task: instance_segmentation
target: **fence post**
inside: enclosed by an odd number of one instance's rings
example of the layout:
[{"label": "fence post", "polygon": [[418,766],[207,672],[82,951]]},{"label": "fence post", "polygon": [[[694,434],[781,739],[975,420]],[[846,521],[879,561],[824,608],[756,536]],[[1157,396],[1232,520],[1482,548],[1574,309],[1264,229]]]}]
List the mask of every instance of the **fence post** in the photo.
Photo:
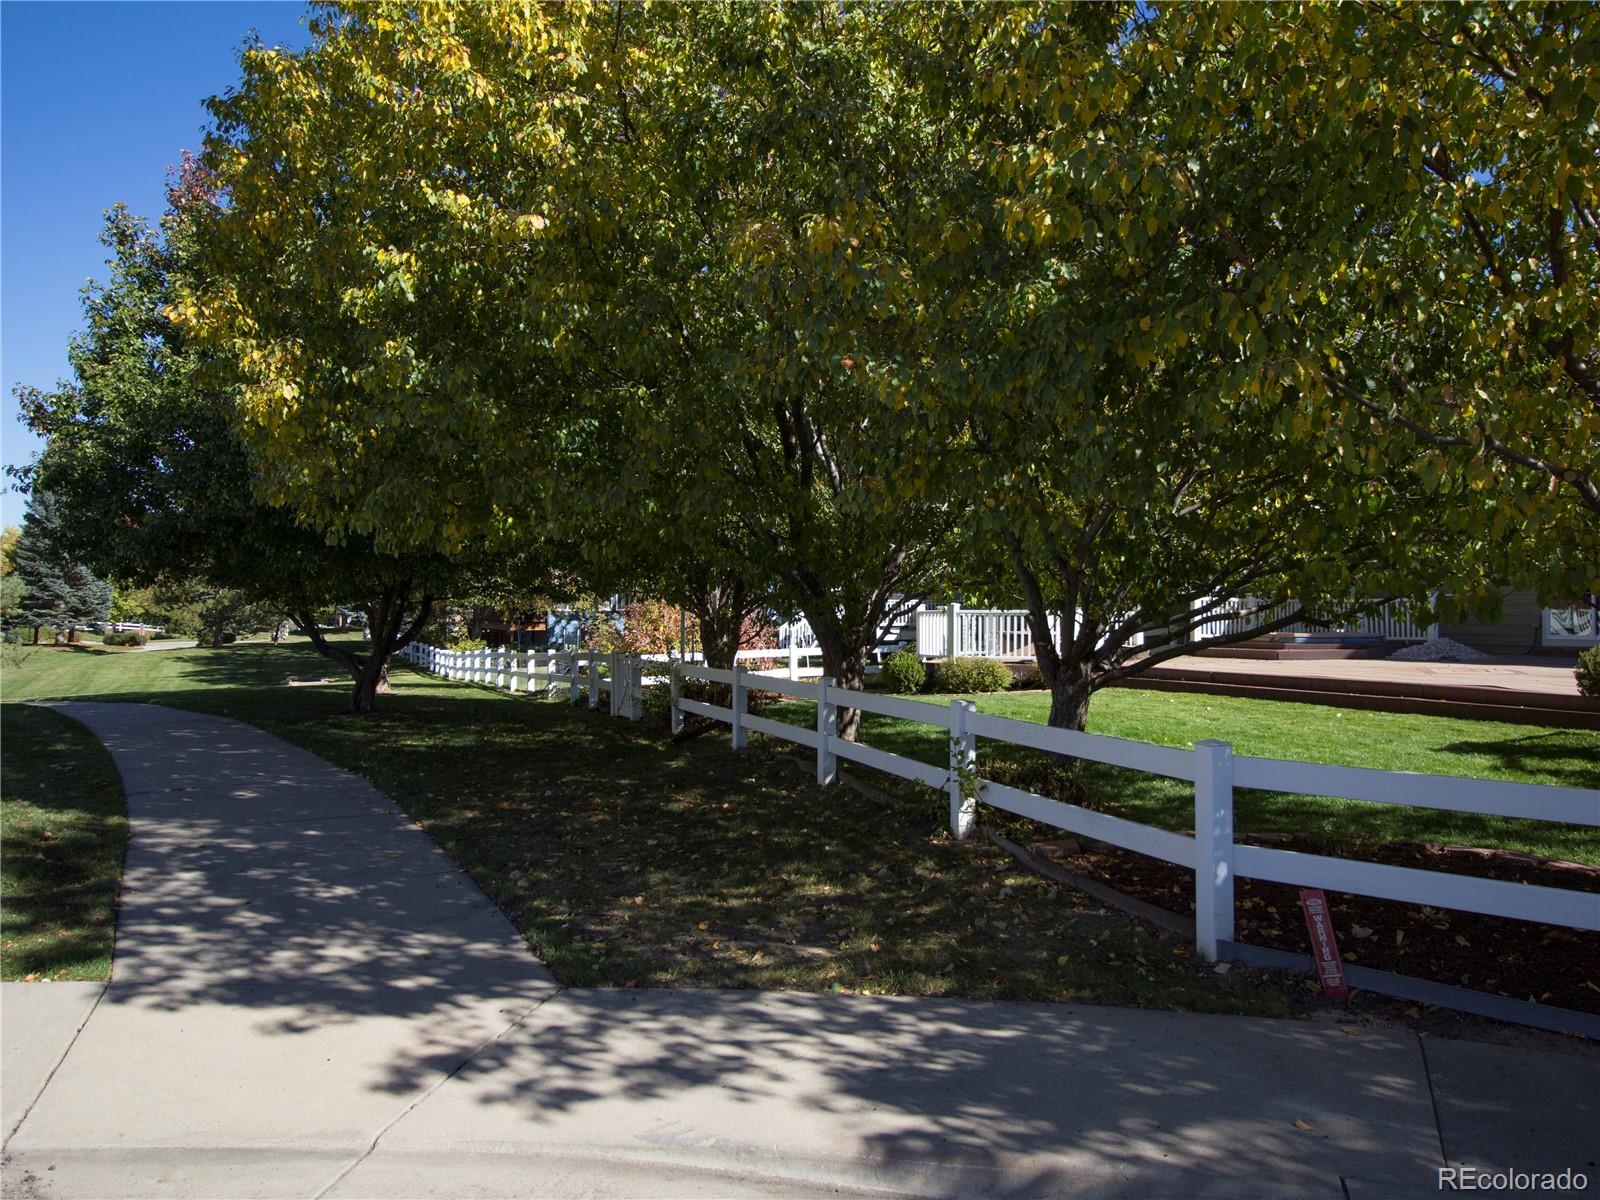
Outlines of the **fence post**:
[{"label": "fence post", "polygon": [[1195,823],[1196,885],[1195,908],[1197,950],[1204,961],[1218,961],[1220,942],[1234,939],[1234,864],[1233,757],[1230,743],[1214,740],[1196,742]]},{"label": "fence post", "polygon": [[670,664],[670,684],[671,706],[670,728],[673,735],[681,733],[683,726],[683,715],[680,706],[680,702],[682,695],[682,682],[680,674],[680,663],[675,661]]},{"label": "fence post", "polygon": [[799,679],[799,663],[798,648],[792,631],[791,631],[788,648],[788,678],[792,681]]},{"label": "fence post", "polygon": [[959,656],[960,604],[952,600],[947,606],[947,632],[946,659],[953,660]]},{"label": "fence post", "polygon": [[506,665],[506,653],[503,646],[496,651],[495,666],[495,688],[502,691],[507,688]]},{"label": "fence post", "polygon": [[975,712],[975,703],[963,700],[951,700],[951,727],[949,743],[950,775],[948,784],[950,829],[953,837],[961,841],[971,836],[976,827],[976,796],[967,794],[966,787],[976,777],[976,737],[967,728],[968,717]]},{"label": "fence post", "polygon": [[638,655],[626,659],[629,683],[627,708],[624,715],[630,720],[637,722],[642,719],[643,665],[643,659]]},{"label": "fence post", "polygon": [[592,651],[588,655],[588,692],[589,706],[591,710],[598,711],[600,691],[598,684],[600,654]]},{"label": "fence post", "polygon": [[746,689],[744,681],[744,669],[739,666],[736,658],[732,667],[731,724],[731,743],[734,750],[744,749],[747,744],[747,736],[743,723],[743,718],[746,699]]},{"label": "fence post", "polygon": [[570,669],[569,680],[569,702],[574,705],[578,704],[579,696],[579,685],[578,676],[579,666],[578,653],[574,651],[567,655]]},{"label": "fence post", "polygon": [[837,779],[837,758],[830,748],[829,739],[837,735],[837,709],[831,697],[834,683],[832,678],[825,675],[819,679],[817,705],[817,782],[821,785],[832,785]]},{"label": "fence post", "polygon": [[609,679],[609,714],[615,718],[623,715],[622,702],[625,696],[620,668],[621,664],[621,655],[617,652],[612,652],[608,655]]}]

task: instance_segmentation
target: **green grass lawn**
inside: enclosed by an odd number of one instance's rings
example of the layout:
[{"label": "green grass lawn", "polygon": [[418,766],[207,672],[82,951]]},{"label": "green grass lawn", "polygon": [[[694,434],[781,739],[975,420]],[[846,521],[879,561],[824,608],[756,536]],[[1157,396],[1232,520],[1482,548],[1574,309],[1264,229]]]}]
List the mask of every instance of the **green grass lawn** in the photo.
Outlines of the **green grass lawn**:
[{"label": "green grass lawn", "polygon": [[[1027,873],[982,839],[957,844],[944,835],[945,797],[912,787],[878,804],[845,789],[820,789],[770,742],[734,755],[721,735],[674,746],[647,727],[402,671],[373,719],[345,717],[346,686],[285,688],[284,677],[332,674],[326,662],[295,641],[133,655],[44,649],[26,654],[3,674],[5,698],[72,696],[151,701],[244,719],[372,779],[429,831],[503,908],[560,978],[569,983],[785,988],[1092,1001],[1235,1012],[1282,1012],[1281,986],[1224,981],[1189,959],[1187,947]],[[1098,697],[1091,718],[1095,730],[1182,744],[1202,736],[1229,737],[1243,753],[1278,754],[1535,781],[1598,784],[1593,734],[1131,690]],[[1393,829],[1404,810],[1246,796],[1241,828]],[[1178,828],[1187,823],[1188,792],[1125,773],[1090,772],[1071,783],[1096,805]],[[945,752],[935,730],[869,716],[868,742],[941,763]],[[1539,849],[1600,862],[1593,836],[1540,831]],[[1040,697],[1009,694],[979,699],[985,711],[1042,717]],[[1516,822],[1462,826],[1462,837],[1530,846]],[[1407,834],[1455,837],[1449,819],[1431,814]],[[1011,769],[1021,774],[1062,769],[1021,755]],[[780,710],[804,721],[803,705]]]},{"label": "green grass lawn", "polygon": [[[1090,705],[1089,732],[1183,747],[1210,737],[1232,742],[1236,754],[1404,771],[1600,789],[1600,736],[1593,732],[1249,699],[1118,688],[1099,693]],[[1364,845],[1393,840],[1430,841],[1501,848],[1600,865],[1600,831],[1590,828],[1318,797],[1241,790],[1236,797],[1236,828],[1242,833],[1306,833],[1318,842],[1357,851]],[[1066,764],[1047,755],[979,739],[979,766],[987,777],[1172,831],[1193,829],[1193,785],[1102,764]],[[944,731],[867,713],[861,739],[868,744],[941,766],[948,762]],[[1036,691],[966,696],[984,713],[1042,723],[1048,718],[1049,696]],[[790,701],[772,705],[767,715],[813,727],[815,710],[812,704]],[[914,697],[947,706],[952,696]]]},{"label": "green grass lawn", "polygon": [[78,723],[47,709],[8,704],[0,705],[0,920],[0,979],[103,980],[109,976],[115,925],[115,904],[128,835],[122,784],[110,756],[98,740]]}]

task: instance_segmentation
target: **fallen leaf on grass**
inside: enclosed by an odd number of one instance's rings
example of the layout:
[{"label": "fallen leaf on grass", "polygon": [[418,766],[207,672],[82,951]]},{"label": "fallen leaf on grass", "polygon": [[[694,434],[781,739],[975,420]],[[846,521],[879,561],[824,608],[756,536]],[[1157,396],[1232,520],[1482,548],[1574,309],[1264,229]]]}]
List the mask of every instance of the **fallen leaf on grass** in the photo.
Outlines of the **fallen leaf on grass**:
[{"label": "fallen leaf on grass", "polygon": [[1293,1126],[1302,1131],[1311,1131],[1314,1127],[1307,1122],[1301,1119],[1296,1119]]}]

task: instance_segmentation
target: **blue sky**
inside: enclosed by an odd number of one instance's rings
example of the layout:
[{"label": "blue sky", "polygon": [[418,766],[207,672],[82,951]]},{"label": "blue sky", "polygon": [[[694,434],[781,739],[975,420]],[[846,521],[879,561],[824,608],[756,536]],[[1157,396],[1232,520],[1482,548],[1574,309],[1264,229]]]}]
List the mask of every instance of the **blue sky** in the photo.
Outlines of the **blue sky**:
[{"label": "blue sky", "polygon": [[[120,200],[139,214],[158,218],[163,204],[166,171],[185,148],[198,149],[207,118],[202,101],[227,89],[237,78],[236,52],[253,28],[267,43],[305,45],[304,6],[296,0],[279,3],[45,3],[8,0],[0,5],[0,381],[4,386],[4,415],[0,422],[0,458],[7,464],[26,462],[38,444],[20,423],[11,388],[20,382],[48,387],[67,375],[66,342],[81,325],[80,290],[90,276],[104,277],[104,251],[97,240],[104,210]],[[20,523],[25,499],[7,489],[0,499],[0,521]]]}]

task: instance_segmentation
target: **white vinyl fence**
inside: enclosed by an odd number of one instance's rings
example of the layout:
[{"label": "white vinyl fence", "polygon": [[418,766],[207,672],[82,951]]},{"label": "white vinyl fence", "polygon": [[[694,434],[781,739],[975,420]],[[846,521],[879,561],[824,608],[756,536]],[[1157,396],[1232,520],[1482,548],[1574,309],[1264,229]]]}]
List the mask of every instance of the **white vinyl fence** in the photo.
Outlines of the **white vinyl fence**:
[{"label": "white vinyl fence", "polygon": [[[982,803],[1195,871],[1196,946],[1207,961],[1216,961],[1234,940],[1234,879],[1245,877],[1600,932],[1600,894],[1399,867],[1235,843],[1233,797],[1236,788],[1347,798],[1361,801],[1600,827],[1600,790],[1510,783],[1236,756],[1227,742],[1203,741],[1184,749],[1065,730],[977,712],[971,701],[953,700],[948,707],[838,688],[826,677],[807,683],[771,674],[674,664],[671,678],[674,732],[687,712],[730,725],[734,749],[743,748],[751,730],[814,749],[818,783],[835,783],[840,758],[948,792],[950,829],[960,839],[971,835]],[[978,754],[979,737],[1194,783],[1194,835],[1190,837],[1059,801],[982,778]],[[852,708],[947,730],[949,766],[935,766],[836,736],[838,709]],[[815,727],[809,728],[750,714],[747,698],[751,689],[817,702]],[[729,708],[685,697],[681,684],[688,679],[730,686]]]},{"label": "white vinyl fence", "polygon": [[601,694],[610,696],[610,714],[637,721],[642,713],[643,663],[637,656],[587,651],[518,651],[512,648],[453,651],[413,642],[400,651],[398,656],[431,674],[528,695],[562,696],[575,704],[583,695],[591,708],[598,708]]}]

